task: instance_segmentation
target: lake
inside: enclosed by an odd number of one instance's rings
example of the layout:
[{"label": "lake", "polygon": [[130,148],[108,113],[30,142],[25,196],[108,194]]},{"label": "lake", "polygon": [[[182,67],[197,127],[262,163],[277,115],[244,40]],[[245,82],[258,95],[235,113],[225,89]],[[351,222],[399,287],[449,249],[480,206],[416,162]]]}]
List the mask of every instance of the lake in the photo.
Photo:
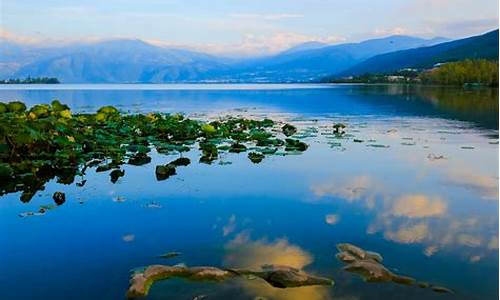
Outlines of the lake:
[{"label": "lake", "polygon": [[[299,129],[298,135],[310,148],[300,155],[268,156],[259,164],[252,164],[245,154],[227,153],[211,165],[197,163],[200,154],[196,147],[185,155],[194,163],[177,171],[177,175],[165,181],[156,181],[154,168],[179,156],[152,153],[152,163],[142,166],[124,165],[126,175],[113,184],[106,172],[96,173],[94,169],[86,173],[84,186],[58,184],[55,178],[28,203],[20,202],[20,192],[0,196],[0,287],[3,299],[124,299],[132,269],[153,264],[255,268],[268,264],[286,265],[335,280],[335,285],[279,289],[259,280],[241,279],[218,283],[171,279],[155,283],[146,299],[498,299],[498,89],[467,90],[448,88],[381,85],[48,85],[24,86],[2,85],[0,89],[0,101],[21,100],[29,106],[58,99],[78,112],[95,112],[100,106],[113,105],[125,113],[176,112],[203,121],[228,115],[287,121]],[[337,243],[350,243],[382,255],[387,270],[454,291],[443,294],[424,288],[393,283],[367,283],[358,275],[342,270],[344,264],[335,258]],[[42,216],[19,217],[25,212],[53,203],[52,194],[56,191],[66,192],[66,203]],[[341,122],[347,125],[346,134],[340,138],[332,135],[332,124]],[[160,254],[173,251],[183,253],[171,259],[159,258]]]}]

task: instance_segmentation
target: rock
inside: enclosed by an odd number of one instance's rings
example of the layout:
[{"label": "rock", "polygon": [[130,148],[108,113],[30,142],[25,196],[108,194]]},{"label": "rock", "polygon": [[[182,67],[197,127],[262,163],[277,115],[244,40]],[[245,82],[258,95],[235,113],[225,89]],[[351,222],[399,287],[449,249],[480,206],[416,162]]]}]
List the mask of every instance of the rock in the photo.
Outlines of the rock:
[{"label": "rock", "polygon": [[62,205],[65,201],[65,194],[62,192],[55,192],[52,197],[54,201],[57,205]]},{"label": "rock", "polygon": [[222,281],[235,276],[235,274],[224,270],[212,267],[199,267],[189,268],[182,266],[153,265],[148,267],[141,273],[136,273],[132,275],[129,288],[127,294],[127,298],[146,297],[151,286],[156,281],[176,277],[184,278],[194,280],[199,280]]},{"label": "rock", "polygon": [[122,178],[125,174],[125,171],[120,169],[115,169],[110,173],[111,181],[112,183],[116,183],[121,176]]},{"label": "rock", "polygon": [[336,258],[340,261],[346,263],[350,263],[354,262],[357,258],[351,254],[347,252],[344,251],[336,254]]},{"label": "rock", "polygon": [[337,244],[337,248],[340,252],[336,254],[336,258],[340,261],[345,263],[346,265],[343,269],[346,271],[358,274],[367,282],[392,282],[400,284],[411,285],[415,284],[415,279],[405,276],[395,274],[386,268],[382,263],[383,259],[381,255],[375,252],[365,250],[357,246],[347,243]]},{"label": "rock", "polygon": [[357,260],[344,267],[344,270],[354,273],[359,274],[365,281],[370,282],[387,282],[392,281],[393,275],[389,270],[382,265],[372,260]]},{"label": "rock", "polygon": [[365,259],[366,257],[366,252],[362,249],[361,248],[351,244],[347,243],[341,243],[336,246],[339,251],[344,251],[349,253],[359,259]]},{"label": "rock", "polygon": [[365,251],[365,253],[366,257],[374,260],[382,264],[383,258],[379,253],[370,251]]},{"label": "rock", "polygon": [[162,165],[156,166],[156,168],[155,172],[157,180],[159,181],[167,179],[171,176],[176,174],[176,167],[170,164],[166,164],[168,165]]},{"label": "rock", "polygon": [[129,287],[127,294],[127,298],[146,297],[151,286],[155,281],[168,279],[175,277],[198,281],[212,281],[219,282],[236,277],[252,275],[260,278],[264,280],[274,287],[283,288],[317,285],[333,285],[333,281],[327,278],[310,275],[301,270],[286,266],[267,265],[263,267],[261,271],[255,271],[243,269],[229,269],[225,270],[219,268],[206,266],[189,268],[183,265],[168,266],[164,265],[153,265],[148,267],[142,272],[136,272],[132,274]]},{"label": "rock", "polygon": [[283,133],[288,137],[291,136],[297,132],[297,128],[294,126],[289,124],[285,124],[282,128]]},{"label": "rock", "polygon": [[272,265],[267,265],[263,267],[263,272],[255,272],[254,275],[263,279],[267,282],[274,287],[281,288],[298,287],[302,286],[321,285],[333,285],[333,281],[327,278],[310,275],[301,270],[294,268],[286,266]]}]

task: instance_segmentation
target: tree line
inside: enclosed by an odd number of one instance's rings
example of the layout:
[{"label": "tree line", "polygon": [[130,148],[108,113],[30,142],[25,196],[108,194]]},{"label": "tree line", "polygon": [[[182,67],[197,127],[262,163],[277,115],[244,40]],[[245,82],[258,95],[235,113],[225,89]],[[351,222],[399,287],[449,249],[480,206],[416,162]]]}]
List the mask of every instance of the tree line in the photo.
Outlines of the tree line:
[{"label": "tree line", "polygon": [[38,77],[34,78],[30,77],[28,77],[24,79],[12,79],[0,80],[0,84],[59,84],[60,82],[57,78],[49,77]]},{"label": "tree line", "polygon": [[461,86],[471,84],[489,86],[498,86],[499,82],[499,66],[498,61],[494,61],[482,59],[472,60],[468,59],[462,61],[446,63],[430,70],[422,72],[419,76],[422,83],[427,84],[452,85],[459,85]]}]

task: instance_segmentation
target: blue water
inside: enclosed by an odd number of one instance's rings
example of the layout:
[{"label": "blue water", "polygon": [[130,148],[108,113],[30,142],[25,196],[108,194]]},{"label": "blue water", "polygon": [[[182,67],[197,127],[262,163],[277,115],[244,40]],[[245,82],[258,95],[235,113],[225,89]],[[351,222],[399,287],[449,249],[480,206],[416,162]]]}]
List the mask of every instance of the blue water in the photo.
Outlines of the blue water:
[{"label": "blue water", "polygon": [[[78,111],[94,111],[102,105],[115,105],[125,112],[182,112],[191,117],[209,119],[228,114],[260,118],[268,117],[293,123],[301,129],[314,128],[319,132],[304,139],[311,147],[301,155],[266,157],[261,164],[254,165],[242,154],[225,154],[221,160],[232,164],[197,164],[199,154],[195,149],[187,154],[194,163],[177,170],[178,175],[161,182],[156,181],[154,167],[178,157],[154,154],[152,163],[139,167],[124,165],[126,175],[113,185],[106,173],[87,172],[85,186],[62,185],[52,181],[28,203],[19,202],[19,193],[0,197],[0,285],[3,299],[124,299],[131,269],[155,263],[217,266],[222,267],[256,267],[269,263],[289,265],[336,280],[333,287],[277,289],[258,281],[238,280],[222,283],[200,283],[176,279],[155,283],[147,299],[192,299],[198,295],[206,295],[208,299],[253,299],[258,296],[277,299],[498,299],[498,90],[463,90],[435,88],[409,88],[396,86],[310,85],[170,86],[147,85],[95,86],[61,86],[0,87],[0,101],[21,100],[29,104],[46,103],[56,98]],[[437,294],[428,289],[385,283],[365,283],[358,276],[345,272],[335,258],[335,243],[348,242],[382,254],[386,266],[395,272],[452,289],[455,294]],[[40,216],[21,218],[19,213],[37,210],[40,205],[52,203],[51,194],[56,191],[65,191],[67,199],[65,204]],[[356,143],[349,139],[337,141],[326,135],[328,126],[339,121],[348,124],[347,133],[366,142]],[[182,256],[169,260],[155,257],[169,251],[182,251]],[[369,147],[369,143],[390,146],[386,148]],[[441,155],[446,159],[432,159]]]}]

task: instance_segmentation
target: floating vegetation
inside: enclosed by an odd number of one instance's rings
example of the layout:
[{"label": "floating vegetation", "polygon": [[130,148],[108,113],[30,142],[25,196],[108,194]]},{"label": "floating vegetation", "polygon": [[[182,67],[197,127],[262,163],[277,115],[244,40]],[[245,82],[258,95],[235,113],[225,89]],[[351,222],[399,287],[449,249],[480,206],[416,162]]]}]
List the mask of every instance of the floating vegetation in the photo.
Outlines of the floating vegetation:
[{"label": "floating vegetation", "polygon": [[401,145],[406,146],[414,146],[417,144],[414,142],[402,142]]},{"label": "floating vegetation", "polygon": [[353,139],[353,142],[358,143],[363,143],[364,141],[360,139]]},{"label": "floating vegetation", "polygon": [[65,195],[63,192],[55,192],[52,197],[54,201],[58,206],[64,204],[66,200]]},{"label": "floating vegetation", "polygon": [[175,175],[176,173],[176,167],[170,164],[166,164],[168,165],[162,165],[156,166],[155,172],[157,180],[160,181],[167,179],[171,176]]},{"label": "floating vegetation", "polygon": [[336,134],[340,134],[340,135],[345,133],[345,128],[348,127],[344,124],[342,123],[337,123],[333,125],[333,132]]},{"label": "floating vegetation", "polygon": [[[123,114],[112,106],[103,106],[95,113],[86,113],[72,114],[68,106],[55,100],[50,104],[36,105],[28,109],[24,103],[16,101],[8,103],[0,103],[0,195],[21,191],[22,202],[29,202],[36,192],[44,189],[45,184],[53,178],[57,178],[57,183],[72,184],[77,176],[83,177],[90,168],[95,168],[95,172],[108,172],[112,183],[116,182],[126,174],[120,167],[126,163],[133,166],[142,166],[150,163],[152,159],[149,154],[153,148],[160,154],[177,154],[189,151],[198,145],[201,153],[199,162],[210,164],[219,158],[219,153],[228,151],[235,153],[245,152],[250,147],[260,147],[257,154],[252,154],[252,161],[256,162],[264,156],[276,153],[279,149],[291,152],[304,152],[307,148],[307,144],[295,139],[280,140],[276,136],[278,129],[272,119],[255,120],[230,117],[207,123],[186,118],[182,115],[153,113],[145,114]],[[190,165],[191,161],[187,158],[181,157],[166,165],[158,166],[155,170],[157,178],[162,181],[175,173],[175,167]],[[285,135],[293,135],[298,130],[292,125],[286,124],[281,127]],[[82,188],[87,181],[83,178],[76,184]]]},{"label": "floating vegetation", "polygon": [[163,254],[162,254],[157,257],[161,258],[168,259],[180,256],[181,255],[183,254],[180,252],[168,252]]},{"label": "floating vegetation", "polygon": [[446,159],[447,158],[443,155],[437,155],[433,153],[431,153],[426,157],[431,161],[433,161]]},{"label": "floating vegetation", "polygon": [[475,149],[475,147],[471,146],[461,146],[461,149],[465,149],[470,150]]},{"label": "floating vegetation", "polygon": [[440,293],[453,293],[450,289],[433,285],[423,282],[418,282],[413,278],[393,273],[382,264],[383,258],[380,254],[371,251],[367,251],[357,246],[347,243],[337,244],[338,252],[335,257],[340,261],[346,264],[343,269],[346,271],[357,274],[363,278],[367,282],[392,282],[405,285],[415,285],[421,288],[430,288],[434,291]]},{"label": "floating vegetation", "polygon": [[111,181],[112,183],[116,183],[121,176],[122,178],[125,174],[125,171],[120,169],[114,169],[110,174]]},{"label": "floating vegetation", "polygon": [[285,124],[282,128],[283,133],[288,137],[293,135],[297,132],[297,128],[294,126],[289,124]]},{"label": "floating vegetation", "polygon": [[257,164],[261,162],[264,159],[265,155],[260,153],[255,152],[251,152],[248,154],[248,158],[254,163]]},{"label": "floating vegetation", "polygon": [[387,148],[391,147],[389,145],[379,144],[367,144],[368,147],[379,148]]},{"label": "floating vegetation", "polygon": [[308,146],[307,144],[301,141],[292,139],[287,139],[285,140],[286,144],[285,151],[294,151],[302,152],[307,150]]},{"label": "floating vegetation", "polygon": [[278,288],[283,288],[307,286],[322,285],[333,285],[333,280],[327,278],[310,275],[301,270],[291,267],[286,266],[266,265],[262,266],[258,271],[243,269],[222,269],[215,267],[189,267],[182,265],[166,266],[168,265],[152,265],[147,267],[142,271],[132,273],[129,287],[127,293],[128,298],[144,297],[148,295],[150,288],[154,282],[171,278],[185,278],[194,281],[207,281],[220,282],[239,277],[246,278],[249,276],[257,277],[262,279],[272,286]]}]

